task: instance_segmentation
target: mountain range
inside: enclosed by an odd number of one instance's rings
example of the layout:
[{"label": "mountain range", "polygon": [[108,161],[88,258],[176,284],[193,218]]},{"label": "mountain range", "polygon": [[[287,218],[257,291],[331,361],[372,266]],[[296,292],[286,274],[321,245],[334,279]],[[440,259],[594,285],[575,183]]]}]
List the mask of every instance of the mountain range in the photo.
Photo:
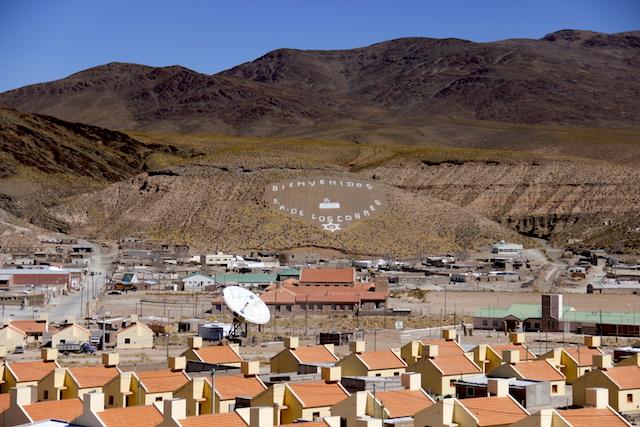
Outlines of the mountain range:
[{"label": "mountain range", "polygon": [[[482,44],[458,39],[404,38],[355,49],[334,51],[280,49],[212,76],[179,66],[159,67],[111,62],[61,79],[0,93],[0,158],[0,209],[40,227],[112,239],[136,231],[146,236],[223,249],[289,249],[302,246],[350,253],[414,255],[418,252],[455,250],[470,243],[505,238],[514,240],[541,237],[563,244],[588,244],[640,251],[640,169],[640,32],[607,34],[565,29],[537,40],[517,39]],[[338,174],[377,181],[386,186],[394,210],[379,219],[336,238],[265,211],[260,191],[268,182],[312,173]],[[396,237],[406,241],[388,245]],[[228,194],[242,195],[230,201]]]}]

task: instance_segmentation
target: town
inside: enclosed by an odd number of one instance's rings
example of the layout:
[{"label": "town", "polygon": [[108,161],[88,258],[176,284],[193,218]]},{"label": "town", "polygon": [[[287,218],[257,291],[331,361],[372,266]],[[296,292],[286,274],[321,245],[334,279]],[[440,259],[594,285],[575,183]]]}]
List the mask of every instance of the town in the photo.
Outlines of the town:
[{"label": "town", "polygon": [[[343,259],[310,252],[248,253],[198,253],[189,247],[126,237],[117,242],[98,243],[68,239],[43,239],[38,247],[1,247],[2,322],[0,352],[3,358],[0,403],[3,427],[37,422],[52,425],[116,426],[133,423],[152,426],[226,425],[269,427],[305,422],[308,426],[416,426],[581,425],[603,421],[630,426],[640,418],[640,322],[630,298],[640,287],[640,267],[632,257],[591,250],[569,252],[500,241],[482,251],[426,256],[421,259]],[[244,309],[250,304],[266,312],[266,319]]]}]

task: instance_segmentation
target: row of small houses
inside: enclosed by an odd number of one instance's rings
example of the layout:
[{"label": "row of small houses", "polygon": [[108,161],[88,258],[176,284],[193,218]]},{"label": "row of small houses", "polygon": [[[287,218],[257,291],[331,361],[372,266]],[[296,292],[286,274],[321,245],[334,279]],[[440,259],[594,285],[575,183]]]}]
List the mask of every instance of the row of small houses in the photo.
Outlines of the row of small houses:
[{"label": "row of small houses", "polygon": [[[312,426],[349,427],[455,425],[459,427],[495,426],[583,426],[587,425],[630,426],[618,413],[633,414],[640,411],[640,358],[629,358],[614,366],[610,357],[600,349],[597,337],[589,337],[577,355],[569,349],[559,348],[537,357],[528,350],[521,334],[512,334],[510,344],[480,345],[467,352],[457,341],[455,331],[446,330],[441,338],[411,341],[400,349],[367,351],[362,342],[351,342],[349,354],[339,359],[331,346],[301,346],[295,336],[285,339],[285,348],[271,358],[271,374],[261,374],[258,362],[244,361],[238,347],[229,345],[203,346],[201,338],[193,337],[183,355],[168,358],[168,369],[156,371],[127,371],[119,367],[117,354],[103,353],[103,365],[64,368],[57,364],[55,350],[44,349],[41,362],[9,362],[2,366],[2,391],[9,394],[0,419],[6,425],[29,423],[47,408],[46,416],[88,426],[135,425],[140,426],[181,426],[211,425],[268,427],[315,420]],[[262,415],[253,419],[240,416],[246,408],[251,414]],[[190,361],[200,365],[201,372],[189,368]],[[559,409],[572,405],[581,409]],[[217,368],[218,375],[211,374],[211,368]],[[564,387],[572,383],[571,393]],[[164,406],[162,414],[155,405]]]}]

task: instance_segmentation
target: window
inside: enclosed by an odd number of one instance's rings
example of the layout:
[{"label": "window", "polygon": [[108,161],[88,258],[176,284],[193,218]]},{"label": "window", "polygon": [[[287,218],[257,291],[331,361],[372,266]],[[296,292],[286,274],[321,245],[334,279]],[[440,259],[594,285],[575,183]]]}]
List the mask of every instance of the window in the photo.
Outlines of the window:
[{"label": "window", "polygon": [[129,338],[125,338],[124,342],[125,344],[129,344],[131,343],[131,339]]},{"label": "window", "polygon": [[111,394],[108,398],[108,405],[110,405],[110,406],[114,405],[114,396],[112,395]]},{"label": "window", "polygon": [[292,305],[286,305],[286,310],[289,312],[293,311],[292,310]]},{"label": "window", "polygon": [[320,417],[320,412],[318,411],[319,412],[314,412],[312,413],[312,417],[314,420]]},{"label": "window", "polygon": [[161,402],[162,400],[162,396],[159,396],[155,398],[156,403],[157,402]]},{"label": "window", "polygon": [[44,400],[48,400],[49,396],[48,390],[45,390],[43,394],[43,398]]},{"label": "window", "polygon": [[627,401],[627,403],[632,403],[633,401],[633,395],[632,393],[628,393],[626,397]]},{"label": "window", "polygon": [[202,415],[203,413],[203,402],[198,402],[197,407],[197,414],[195,415]]},{"label": "window", "polygon": [[377,377],[381,377],[381,373],[376,373],[375,376]]},{"label": "window", "polygon": [[400,374],[400,372],[396,371],[392,374],[395,376],[399,376]]},{"label": "window", "polygon": [[496,327],[498,326],[498,322],[497,320],[493,320],[493,326]]},{"label": "window", "polygon": [[557,384],[553,384],[551,388],[552,392],[553,393],[557,393],[558,391],[558,386]]},{"label": "window", "polygon": [[488,319],[487,321],[486,319],[482,321],[482,325],[484,326],[488,326]]},{"label": "window", "polygon": [[471,387],[467,387],[466,390],[466,396],[469,397],[475,397],[475,388]]}]

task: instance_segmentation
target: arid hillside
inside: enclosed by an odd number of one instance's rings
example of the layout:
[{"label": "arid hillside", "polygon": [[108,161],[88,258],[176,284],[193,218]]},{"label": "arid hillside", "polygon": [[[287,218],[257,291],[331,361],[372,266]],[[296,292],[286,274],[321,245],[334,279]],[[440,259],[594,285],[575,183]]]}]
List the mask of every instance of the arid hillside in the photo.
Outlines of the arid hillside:
[{"label": "arid hillside", "polygon": [[477,43],[456,39],[405,38],[344,51],[305,51],[282,49],[213,76],[195,72],[179,66],[157,68],[133,64],[113,63],[82,71],[61,80],[29,86],[0,94],[0,103],[30,112],[49,114],[68,120],[84,122],[116,129],[156,131],[201,132],[244,135],[288,135],[295,131],[342,123],[342,138],[348,137],[350,127],[367,125],[404,126],[425,126],[443,119],[485,120],[512,123],[636,128],[640,127],[640,78],[636,71],[640,65],[640,34],[636,32],[612,34],[567,30],[550,34],[539,40],[514,39],[491,43]]}]

